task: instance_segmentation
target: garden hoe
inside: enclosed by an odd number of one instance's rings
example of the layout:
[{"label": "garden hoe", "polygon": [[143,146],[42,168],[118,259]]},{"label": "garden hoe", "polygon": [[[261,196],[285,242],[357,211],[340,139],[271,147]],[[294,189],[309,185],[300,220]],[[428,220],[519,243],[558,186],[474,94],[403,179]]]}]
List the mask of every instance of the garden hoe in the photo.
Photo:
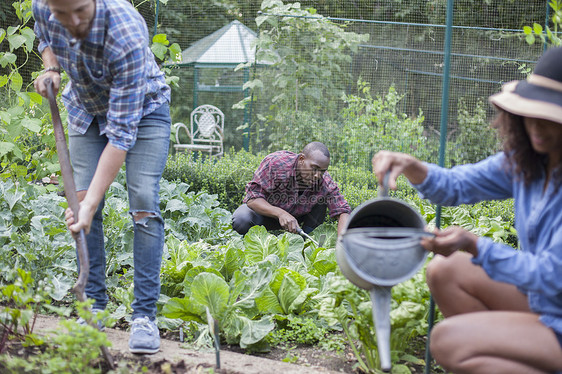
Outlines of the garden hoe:
[{"label": "garden hoe", "polygon": [[[79,203],[74,180],[65,136],[55,96],[51,79],[46,80],[47,93],[53,124],[57,150],[64,186],[64,190],[67,201],[74,214],[74,217],[78,217]],[[80,302],[86,302],[85,289],[87,281],[89,269],[89,258],[84,229],[77,233],[71,233],[76,243],[79,265],[79,271],[78,278],[72,289],[72,291]],[[111,369],[115,369],[113,358],[106,347],[102,345],[101,350],[103,355]],[[97,324],[93,322],[90,317],[86,322],[93,327],[98,328]]]}]

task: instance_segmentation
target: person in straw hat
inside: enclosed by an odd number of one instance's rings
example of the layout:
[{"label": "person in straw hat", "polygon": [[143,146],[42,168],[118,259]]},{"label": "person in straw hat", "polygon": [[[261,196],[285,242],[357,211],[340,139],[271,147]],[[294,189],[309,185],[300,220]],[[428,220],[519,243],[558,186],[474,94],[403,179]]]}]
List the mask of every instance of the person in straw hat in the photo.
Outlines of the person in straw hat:
[{"label": "person in straw hat", "polygon": [[456,205],[488,200],[514,198],[515,220],[521,250],[476,235],[457,226],[434,231],[436,237],[420,239],[423,247],[436,254],[427,267],[427,283],[438,306],[446,318],[435,326],[430,337],[430,350],[437,362],[447,370],[456,373],[550,373],[562,370],[562,48],[550,48],[539,60],[529,79],[505,84],[500,92],[488,98],[498,112],[493,124],[503,139],[503,151],[476,164],[462,165],[447,169],[418,160],[407,154],[382,151],[373,156],[373,170],[379,181],[389,171],[389,188],[396,188],[396,178],[402,173],[425,199],[444,205]]}]

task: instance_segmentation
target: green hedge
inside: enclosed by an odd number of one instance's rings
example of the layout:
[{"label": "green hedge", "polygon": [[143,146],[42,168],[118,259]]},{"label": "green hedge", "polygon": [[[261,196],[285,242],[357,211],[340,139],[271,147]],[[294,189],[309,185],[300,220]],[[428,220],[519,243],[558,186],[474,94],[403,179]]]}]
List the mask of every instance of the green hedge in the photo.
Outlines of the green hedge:
[{"label": "green hedge", "polygon": [[[187,183],[192,191],[205,191],[212,194],[216,194],[221,207],[232,212],[241,204],[244,194],[245,186],[251,179],[254,172],[265,155],[256,155],[243,151],[230,152],[220,159],[213,159],[181,153],[170,156],[164,172],[164,178],[173,181],[181,181]],[[343,164],[329,166],[329,171],[340,188],[342,193],[353,209],[362,203],[378,196],[378,185],[372,171]],[[493,218],[497,217],[506,224],[513,226],[514,220],[512,199],[506,201],[484,202],[466,207],[472,217],[469,221],[475,221],[481,216]],[[434,215],[427,213],[433,209],[427,201],[420,199],[416,191],[410,185],[404,177],[399,177],[398,182],[398,187],[396,191],[390,191],[390,196],[409,202],[420,211],[429,221]],[[445,208],[442,223],[446,226],[450,215],[447,210],[452,208]],[[453,220],[450,224],[457,224],[464,221]]]},{"label": "green hedge", "polygon": [[204,157],[200,154],[178,153],[169,156],[162,178],[172,181],[181,181],[188,184],[191,191],[205,191],[211,194],[216,194],[221,207],[232,212],[241,204],[245,191],[245,186],[251,179],[262,158],[245,151],[240,151],[236,153],[232,152],[226,153],[221,159]]}]

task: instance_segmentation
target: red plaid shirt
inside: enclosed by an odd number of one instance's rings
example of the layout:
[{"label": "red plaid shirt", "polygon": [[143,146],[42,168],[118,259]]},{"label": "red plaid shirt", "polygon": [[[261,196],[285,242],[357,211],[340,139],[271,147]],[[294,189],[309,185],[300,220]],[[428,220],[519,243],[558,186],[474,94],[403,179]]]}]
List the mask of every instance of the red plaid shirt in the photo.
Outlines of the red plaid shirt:
[{"label": "red plaid shirt", "polygon": [[264,158],[251,180],[246,187],[245,203],[252,199],[262,198],[272,205],[280,208],[297,217],[307,214],[312,210],[313,206],[319,203],[326,203],[331,217],[335,217],[343,213],[351,213],[351,208],[340,192],[336,184],[332,179],[328,172],[324,173],[321,181],[316,185],[304,189],[298,186],[296,178],[296,168],[299,155],[288,151],[279,151],[270,154]]}]

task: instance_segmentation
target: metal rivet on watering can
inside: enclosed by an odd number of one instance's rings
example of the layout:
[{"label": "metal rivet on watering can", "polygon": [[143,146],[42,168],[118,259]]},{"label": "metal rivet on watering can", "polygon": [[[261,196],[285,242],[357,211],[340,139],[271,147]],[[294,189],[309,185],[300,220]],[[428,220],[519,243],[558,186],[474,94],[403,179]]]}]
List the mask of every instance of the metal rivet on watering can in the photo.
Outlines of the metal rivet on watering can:
[{"label": "metal rivet on watering can", "polygon": [[387,197],[389,173],[387,173],[380,188],[378,197],[362,204],[351,213],[341,239],[336,246],[336,258],[342,272],[356,286],[370,291],[373,310],[373,317],[376,331],[378,351],[382,370],[387,371],[391,370],[390,347],[390,319],[391,287],[412,277],[423,265],[428,253],[420,244],[421,237],[425,235],[434,235],[423,231],[425,222],[419,213],[402,201]]}]

